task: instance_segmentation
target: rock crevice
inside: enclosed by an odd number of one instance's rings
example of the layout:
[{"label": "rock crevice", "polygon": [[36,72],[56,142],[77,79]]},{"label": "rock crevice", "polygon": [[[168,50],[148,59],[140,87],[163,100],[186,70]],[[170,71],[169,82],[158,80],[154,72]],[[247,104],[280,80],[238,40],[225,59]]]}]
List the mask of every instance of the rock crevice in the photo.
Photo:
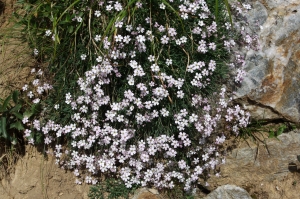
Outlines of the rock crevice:
[{"label": "rock crevice", "polygon": [[[252,28],[258,22],[260,29],[254,28],[259,37],[260,49],[257,51],[249,50],[246,54],[245,63],[245,69],[248,74],[241,86],[237,91],[236,99],[244,100],[245,106],[248,109],[255,119],[265,119],[269,120],[281,118],[293,122],[300,122],[300,11],[300,1],[294,1],[270,0],[272,1],[256,1],[253,5],[253,10],[246,14],[246,18]],[[256,103],[248,104],[249,99]],[[261,114],[265,111],[265,115]]]}]

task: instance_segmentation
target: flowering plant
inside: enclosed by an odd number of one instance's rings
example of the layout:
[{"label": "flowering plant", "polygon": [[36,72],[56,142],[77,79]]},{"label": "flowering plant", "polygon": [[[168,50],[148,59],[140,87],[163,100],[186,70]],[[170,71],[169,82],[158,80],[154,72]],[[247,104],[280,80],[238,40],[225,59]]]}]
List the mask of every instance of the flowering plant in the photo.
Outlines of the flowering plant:
[{"label": "flowering plant", "polygon": [[[195,1],[169,0],[153,1],[125,0],[123,1],[75,1],[60,13],[54,10],[56,5],[51,2],[52,26],[47,23],[40,25],[44,31],[42,38],[57,52],[63,52],[67,50],[62,43],[67,35],[74,37],[77,45],[72,50],[76,63],[67,67],[76,66],[76,71],[82,71],[84,75],[80,76],[70,70],[70,74],[77,78],[77,84],[65,89],[64,100],[51,105],[56,112],[54,117],[45,116],[28,123],[31,128],[25,136],[30,140],[31,136],[30,131],[36,131],[44,136],[44,141],[47,146],[55,145],[54,153],[60,165],[73,170],[77,178],[76,183],[97,183],[98,174],[107,174],[122,179],[127,187],[135,185],[150,185],[160,188],[172,188],[178,183],[184,184],[184,190],[190,190],[200,179],[204,179],[220,164],[224,163],[222,144],[231,131],[238,135],[239,128],[247,126],[250,115],[242,110],[238,105],[232,107],[230,93],[224,85],[230,76],[228,61],[236,43],[233,39],[236,35],[226,13],[224,3],[216,4],[212,1],[199,0]],[[61,64],[61,53],[54,53],[50,64]],[[237,77],[233,77],[237,83],[242,80],[244,72],[238,67]],[[66,24],[73,28],[65,32],[60,28]],[[61,90],[61,84],[54,85],[54,89]],[[216,9],[220,11],[217,19],[214,14]],[[67,116],[68,119],[62,122],[59,118]],[[67,137],[68,146],[62,145]],[[237,9],[244,5],[238,4]]]}]

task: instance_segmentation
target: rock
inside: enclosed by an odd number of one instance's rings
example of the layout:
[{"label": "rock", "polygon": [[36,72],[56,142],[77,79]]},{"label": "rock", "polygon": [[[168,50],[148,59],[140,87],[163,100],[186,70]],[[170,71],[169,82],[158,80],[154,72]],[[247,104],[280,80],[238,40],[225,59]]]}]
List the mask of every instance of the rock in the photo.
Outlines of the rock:
[{"label": "rock", "polygon": [[[293,186],[294,181],[297,182],[300,180],[300,165],[297,159],[297,155],[300,155],[300,130],[296,130],[298,131],[281,134],[278,138],[266,139],[265,146],[262,142],[259,146],[251,141],[245,142],[239,147],[233,150],[227,155],[225,164],[221,166],[221,178],[213,177],[207,181],[213,188],[231,183],[244,188],[250,193],[249,190],[254,188],[257,189],[262,189],[269,196],[263,198],[299,198],[298,191],[295,186],[300,187],[297,183]],[[289,195],[289,197],[281,197],[281,194]],[[273,188],[273,191],[268,190]]]},{"label": "rock", "polygon": [[224,185],[217,188],[217,189],[213,191],[208,195],[203,199],[252,199],[247,191],[237,186],[233,185]]},{"label": "rock", "polygon": [[[250,50],[246,53],[245,63],[245,69],[248,74],[241,86],[236,93],[236,100],[245,106],[243,107],[250,112],[255,119],[264,119],[268,120],[281,119],[294,122],[300,122],[300,1],[295,0],[293,1],[275,0],[269,1],[260,0],[253,3],[253,9],[246,16],[248,22],[250,27],[254,27],[253,31],[259,35],[260,50],[256,51]],[[258,23],[262,29],[255,29],[254,23]]]},{"label": "rock", "polygon": [[160,198],[159,196],[159,192],[155,189],[141,188],[137,190],[136,190],[134,195],[132,199],[158,199]]},{"label": "rock", "polygon": [[299,4],[299,1],[297,0],[287,0],[289,1],[283,0],[262,0],[261,2],[269,9],[271,10],[272,9],[284,6],[284,7],[287,6],[294,4]]}]

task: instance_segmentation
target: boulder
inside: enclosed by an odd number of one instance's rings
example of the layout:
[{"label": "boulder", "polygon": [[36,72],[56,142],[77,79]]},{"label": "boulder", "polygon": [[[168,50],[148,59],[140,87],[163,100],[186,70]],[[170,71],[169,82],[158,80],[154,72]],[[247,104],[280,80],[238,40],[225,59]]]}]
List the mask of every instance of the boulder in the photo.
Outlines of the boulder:
[{"label": "boulder", "polygon": [[217,188],[217,189],[213,191],[204,198],[205,199],[252,199],[247,191],[237,186],[233,185],[224,185]]},{"label": "boulder", "polygon": [[235,99],[243,105],[245,109],[251,113],[253,118],[269,120],[280,119],[287,121],[296,122],[300,122],[300,1],[294,0],[289,1],[279,0],[273,0],[269,1],[262,0],[253,2],[253,9],[246,14],[246,18],[250,28],[253,27],[252,31],[259,36],[260,49],[257,51],[249,50],[246,54],[244,68],[248,74],[239,88],[236,93]]}]

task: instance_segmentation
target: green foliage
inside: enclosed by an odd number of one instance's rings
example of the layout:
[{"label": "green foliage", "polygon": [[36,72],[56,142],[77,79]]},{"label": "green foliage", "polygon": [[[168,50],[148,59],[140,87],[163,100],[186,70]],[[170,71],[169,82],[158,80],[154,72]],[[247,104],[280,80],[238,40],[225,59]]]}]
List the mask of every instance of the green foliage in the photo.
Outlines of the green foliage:
[{"label": "green foliage", "polygon": [[[94,18],[93,11],[99,9],[97,1],[84,2],[67,0],[65,1],[48,1],[38,0],[32,1],[18,0],[18,3],[23,6],[25,12],[15,15],[24,28],[22,32],[32,48],[38,48],[40,53],[37,57],[40,61],[49,63],[48,67],[49,73],[54,74],[53,83],[54,91],[46,101],[49,107],[47,113],[50,119],[65,124],[71,119],[71,115],[75,112],[70,107],[65,104],[60,104],[59,114],[51,108],[56,104],[64,101],[66,93],[70,92],[80,96],[80,93],[76,88],[78,78],[84,76],[84,72],[88,70],[95,62],[97,56],[105,54],[107,50],[100,49],[100,45],[95,43],[94,38],[96,34],[100,34],[102,39],[106,36],[111,38],[118,34],[125,32],[124,28],[116,28],[114,25],[116,21],[121,19],[134,26],[145,23],[145,19],[151,11],[152,12],[153,22],[155,20],[162,24],[166,23],[171,27],[178,29],[178,35],[183,35],[192,36],[190,27],[194,26],[194,20],[188,20],[183,23],[181,18],[175,10],[167,1],[162,1],[167,5],[168,12],[155,12],[158,8],[160,2],[152,1],[149,5],[149,9],[136,9],[135,4],[138,0],[128,0],[126,6],[122,11],[115,15],[108,12],[103,12],[100,18]],[[224,61],[230,56],[228,51],[221,48],[212,53],[201,56],[197,52],[194,42],[187,43],[183,48],[174,43],[163,46],[157,39],[150,43],[145,43],[152,47],[146,50],[149,55],[153,54],[161,58],[171,58],[173,61],[173,68],[165,67],[162,72],[173,74],[175,79],[181,77],[188,72],[185,70],[187,65],[200,60],[207,63],[212,59],[216,61],[217,69],[210,78],[210,84],[204,89],[200,91],[205,97],[215,92],[228,78],[228,68]],[[127,88],[127,81],[124,77],[123,80],[112,79],[111,87],[107,87],[106,91],[111,94],[113,102],[118,102]],[[218,36],[211,39],[210,42],[215,42],[217,46],[223,46],[223,40],[216,39],[228,36],[231,32],[225,29],[223,25],[228,19],[227,14],[221,11],[218,15]],[[149,124],[143,134],[150,132],[152,135],[156,135],[160,132],[173,132],[176,127],[170,125],[170,121],[166,120],[164,121],[158,120],[156,125]],[[190,99],[186,98],[180,101],[174,101],[175,96],[169,95],[169,109],[175,111],[185,107],[188,110],[193,108],[188,106]],[[221,1],[217,4],[213,1],[208,1],[209,7],[216,11],[224,9],[225,4]],[[129,72],[128,59],[123,62],[119,62],[121,75]],[[137,54],[136,60],[145,63],[145,67],[150,67],[144,54]],[[191,87],[186,86],[182,89],[187,95],[190,93],[196,94],[200,92]],[[50,30],[54,35],[54,41],[49,38],[45,37],[45,31]],[[184,75],[184,81],[189,82],[193,79],[187,75]],[[79,59],[81,54],[86,54],[87,57],[85,61]],[[212,19],[205,19],[204,22],[210,24]],[[76,21],[76,17],[82,17],[82,22]],[[153,78],[149,73],[147,82]],[[90,11],[86,11],[86,6],[91,7]],[[165,65],[162,61],[158,60],[158,64]],[[158,36],[162,33],[155,32]],[[201,36],[195,36],[196,40]],[[104,108],[100,111],[105,112]],[[163,21],[166,17],[167,21]]]},{"label": "green foliage", "polygon": [[138,187],[126,188],[126,186],[121,181],[113,179],[108,179],[96,186],[92,186],[90,187],[90,191],[88,195],[90,199],[119,199],[117,198],[129,199],[130,194],[133,194],[134,192]]},{"label": "green foliage", "polygon": [[260,120],[255,120],[257,121],[252,121],[247,127],[240,130],[240,134],[239,135],[240,137],[246,139],[246,138],[250,138],[255,141],[259,141],[260,140],[257,135],[257,134],[268,133],[268,138],[274,138],[278,139],[277,137],[283,133],[289,131],[294,130],[296,127],[296,125],[287,122],[278,124],[269,124],[269,122],[268,121]]},{"label": "green foliage", "polygon": [[[14,91],[13,93],[4,99],[0,99],[1,102],[0,107],[0,117],[1,115],[0,122],[0,138],[4,139],[8,145],[13,144],[13,145],[17,144],[18,140],[17,139],[21,136],[18,136],[18,132],[19,132],[24,129],[23,125],[21,121],[23,119],[23,115],[20,112],[21,107],[22,109],[22,105],[19,100],[19,93],[18,91]],[[11,104],[11,101],[13,101],[14,105]]]},{"label": "green foliage", "polygon": [[280,127],[276,130],[277,129],[273,130],[275,129],[270,129],[269,132],[269,138],[275,138],[279,139],[277,137],[283,133],[285,129],[286,129],[288,128],[284,125],[280,125]]},{"label": "green foliage", "polygon": [[19,142],[23,143],[23,130],[25,129],[22,120],[25,116],[29,118],[36,114],[40,111],[40,104],[34,104],[30,105],[20,97],[20,95],[19,91],[15,90],[9,96],[4,99],[0,99],[1,104],[0,105],[0,139],[4,139],[7,145],[10,146],[11,144],[14,145],[18,144]]}]

